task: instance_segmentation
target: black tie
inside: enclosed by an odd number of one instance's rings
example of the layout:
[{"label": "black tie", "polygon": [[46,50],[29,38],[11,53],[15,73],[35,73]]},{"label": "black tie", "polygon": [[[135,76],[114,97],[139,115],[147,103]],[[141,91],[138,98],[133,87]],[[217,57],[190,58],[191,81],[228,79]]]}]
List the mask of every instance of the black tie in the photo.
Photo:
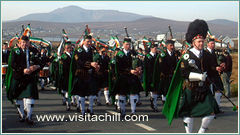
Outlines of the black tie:
[{"label": "black tie", "polygon": [[202,58],[202,54],[203,56],[202,52],[203,51],[200,51],[199,58]]}]

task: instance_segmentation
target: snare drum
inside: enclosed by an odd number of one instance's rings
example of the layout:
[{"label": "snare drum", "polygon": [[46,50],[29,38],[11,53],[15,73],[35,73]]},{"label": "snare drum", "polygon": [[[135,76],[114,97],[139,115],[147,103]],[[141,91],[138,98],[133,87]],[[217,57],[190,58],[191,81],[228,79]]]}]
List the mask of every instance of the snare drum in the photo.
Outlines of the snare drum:
[{"label": "snare drum", "polygon": [[2,75],[6,75],[7,73],[7,71],[8,65],[2,65]]},{"label": "snare drum", "polygon": [[39,76],[40,77],[48,77],[49,75],[49,67],[44,67],[41,71],[40,69]]}]

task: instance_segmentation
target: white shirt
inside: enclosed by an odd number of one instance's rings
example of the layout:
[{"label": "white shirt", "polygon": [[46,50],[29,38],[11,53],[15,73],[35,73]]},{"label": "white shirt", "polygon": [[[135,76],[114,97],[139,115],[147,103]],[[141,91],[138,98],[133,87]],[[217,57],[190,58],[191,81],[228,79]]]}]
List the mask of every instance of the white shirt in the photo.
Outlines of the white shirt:
[{"label": "white shirt", "polygon": [[211,49],[207,47],[208,51],[211,53],[212,53],[212,49]]},{"label": "white shirt", "polygon": [[124,48],[123,51],[125,53],[126,57],[129,52],[129,49],[127,52]]},{"label": "white shirt", "polygon": [[171,56],[172,54],[172,52],[167,49],[168,54]]},{"label": "white shirt", "polygon": [[155,53],[154,53],[150,52],[150,56],[151,54],[153,57],[157,54]]},{"label": "white shirt", "polygon": [[200,58],[200,53],[203,51],[201,50],[202,51],[195,49],[194,47],[189,50],[193,53],[193,54],[199,58]]},{"label": "white shirt", "polygon": [[68,52],[65,53],[71,57],[71,54]]},{"label": "white shirt", "polygon": [[88,50],[88,46],[87,48],[84,44],[83,47],[86,52],[88,52],[89,48]]},{"label": "white shirt", "polygon": [[7,53],[7,50],[1,50],[5,53]]}]

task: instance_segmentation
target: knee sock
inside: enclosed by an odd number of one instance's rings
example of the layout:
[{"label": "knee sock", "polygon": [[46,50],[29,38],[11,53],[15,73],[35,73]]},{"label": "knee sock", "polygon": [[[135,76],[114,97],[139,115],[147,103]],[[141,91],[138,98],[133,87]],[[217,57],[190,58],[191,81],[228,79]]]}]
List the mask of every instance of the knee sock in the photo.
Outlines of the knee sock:
[{"label": "knee sock", "polygon": [[19,113],[19,114],[23,119],[25,117],[24,110],[24,105],[23,100],[16,100],[16,103],[17,109]]},{"label": "knee sock", "polygon": [[187,133],[192,133],[193,125],[193,118],[189,117],[184,117],[183,120],[186,132]]},{"label": "knee sock", "polygon": [[80,106],[82,115],[86,114],[85,113],[85,97],[80,97]]},{"label": "knee sock", "polygon": [[220,102],[222,94],[217,92],[215,94],[215,98],[217,102],[218,106],[220,106]]},{"label": "knee sock", "polygon": [[97,97],[94,95],[90,95],[89,98],[89,107],[90,113],[93,113],[93,107],[94,99]]},{"label": "knee sock", "polygon": [[27,110],[27,118],[31,119],[33,106],[34,104],[34,99],[26,98],[26,102],[27,108],[26,106]]},{"label": "knee sock", "polygon": [[104,95],[105,97],[106,103],[110,103],[109,95],[109,91],[104,91]]},{"label": "knee sock", "polygon": [[202,118],[202,121],[201,126],[198,132],[199,133],[205,133],[206,130],[211,122],[214,118],[214,115],[208,115],[210,116],[206,116]]},{"label": "knee sock", "polygon": [[136,112],[136,104],[138,101],[138,95],[130,95],[130,100],[131,108],[131,112],[134,113]]},{"label": "knee sock", "polygon": [[125,114],[125,108],[126,100],[126,96],[119,95],[119,103],[120,109],[122,114]]}]

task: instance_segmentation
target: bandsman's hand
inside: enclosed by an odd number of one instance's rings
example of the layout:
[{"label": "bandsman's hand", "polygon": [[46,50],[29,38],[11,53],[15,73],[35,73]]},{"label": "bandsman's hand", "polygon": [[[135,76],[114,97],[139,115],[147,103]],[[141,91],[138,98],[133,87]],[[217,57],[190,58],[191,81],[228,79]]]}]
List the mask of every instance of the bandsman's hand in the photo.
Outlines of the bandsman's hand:
[{"label": "bandsman's hand", "polygon": [[226,67],[226,63],[222,63],[221,62],[220,66],[220,68],[221,66],[223,71]]},{"label": "bandsman's hand", "polygon": [[131,74],[136,74],[138,72],[135,70],[131,70],[131,72],[130,70]]},{"label": "bandsman's hand", "polygon": [[98,72],[100,68],[100,65],[97,65],[95,69],[96,72]]},{"label": "bandsman's hand", "polygon": [[30,74],[31,72],[32,71],[28,68],[25,68],[24,70],[24,74]]},{"label": "bandsman's hand", "polygon": [[219,72],[223,71],[222,70],[222,67],[218,66],[217,68],[216,66],[216,70]]},{"label": "bandsman's hand", "polygon": [[95,68],[97,68],[98,63],[96,62],[91,62],[91,66]]},{"label": "bandsman's hand", "polygon": [[30,66],[30,70],[33,72],[37,70],[37,69],[41,67],[38,65],[32,65],[34,66]]}]

